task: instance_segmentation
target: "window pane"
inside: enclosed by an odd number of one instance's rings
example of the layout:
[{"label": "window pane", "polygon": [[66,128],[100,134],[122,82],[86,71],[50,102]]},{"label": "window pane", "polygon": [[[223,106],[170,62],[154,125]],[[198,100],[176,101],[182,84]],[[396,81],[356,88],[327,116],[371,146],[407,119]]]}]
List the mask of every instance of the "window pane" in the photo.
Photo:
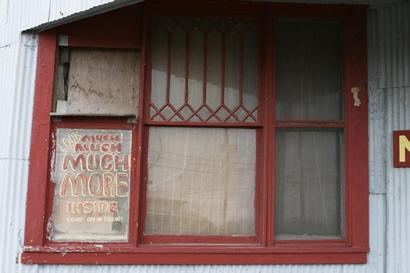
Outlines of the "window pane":
[{"label": "window pane", "polygon": [[343,88],[342,83],[343,77],[342,72],[341,31],[340,24],[336,22],[302,21],[280,20],[277,25],[277,34],[276,99],[276,114],[278,120],[339,120],[343,118],[342,108]]},{"label": "window pane", "polygon": [[255,168],[256,134],[255,130],[234,129],[188,128],[150,127],[148,165],[147,214],[145,224],[145,234],[204,235],[254,235]]},{"label": "window pane", "polygon": [[151,100],[157,107],[161,107],[166,104],[167,80],[167,42],[168,38],[167,33],[163,28],[157,27],[152,32],[152,44],[151,48],[152,54],[152,65]]},{"label": "window pane", "polygon": [[153,19],[152,38],[152,77],[150,115],[151,119],[159,121],[255,122],[257,118],[258,102],[257,94],[258,52],[258,20],[247,18],[216,17],[162,16],[158,16]]},{"label": "window pane", "polygon": [[[186,37],[185,32],[179,28],[175,29],[171,32],[170,57],[170,103],[177,109],[181,108],[184,104],[185,84],[185,51]],[[177,115],[172,118],[177,121],[181,119]]]},{"label": "window pane", "polygon": [[[241,55],[241,44],[240,35],[235,32],[231,32],[226,34],[225,45],[226,50],[225,55],[225,72],[224,70],[225,79],[224,97],[225,105],[231,110],[236,109],[240,104],[240,91]],[[231,116],[231,121],[235,121]]]},{"label": "window pane", "polygon": [[[213,31],[207,35],[207,69],[206,102],[208,106],[213,110],[211,111],[216,111],[221,104],[222,100],[221,99],[222,73],[222,60],[221,62],[222,54],[222,36],[220,32],[216,31]],[[221,118],[225,118],[227,116],[221,116]]]},{"label": "window pane", "polygon": [[127,130],[72,129],[62,128],[57,130],[56,137],[55,153],[53,157],[51,179],[55,186],[52,217],[49,224],[52,225],[51,236],[52,241],[127,241],[128,235],[129,196],[131,159],[131,131]]},{"label": "window pane", "polygon": [[343,152],[343,134],[341,130],[313,129],[309,130],[301,129],[289,129],[287,130],[278,130],[276,142],[276,224],[275,229],[276,239],[311,239],[338,238],[343,236],[343,200],[344,192],[343,185],[344,181]]},{"label": "window pane", "polygon": [[244,111],[238,110],[237,113],[240,117],[244,116],[248,116],[244,121],[252,122],[253,118],[257,118],[258,96],[258,70],[256,69],[258,66],[258,60],[257,56],[259,55],[258,50],[258,44],[254,42],[258,40],[258,36],[256,31],[250,31],[244,35],[243,71],[243,103],[245,107],[249,112],[253,112],[253,115],[249,115]]}]

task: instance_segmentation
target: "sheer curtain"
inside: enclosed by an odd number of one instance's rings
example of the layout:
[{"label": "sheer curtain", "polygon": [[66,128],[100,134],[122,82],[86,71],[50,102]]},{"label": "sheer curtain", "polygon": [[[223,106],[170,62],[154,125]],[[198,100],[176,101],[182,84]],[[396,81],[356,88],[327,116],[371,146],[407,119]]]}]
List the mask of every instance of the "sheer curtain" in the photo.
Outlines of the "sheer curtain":
[{"label": "sheer curtain", "polygon": [[222,235],[254,235],[254,212],[256,131],[251,129],[176,128],[169,127],[150,127],[148,166],[148,189],[147,193],[148,207],[144,233],[153,234]]},{"label": "sheer curtain", "polygon": [[[258,69],[257,60],[258,52],[257,34],[254,29],[257,22],[251,21],[246,25],[242,26],[240,20],[231,18],[230,22],[221,18],[213,18],[214,22],[208,18],[192,18],[188,17],[176,18],[160,17],[155,20],[152,35],[152,76],[151,103],[168,120],[178,121],[183,120],[196,121],[207,120],[216,122],[220,121],[239,122],[237,121],[254,122],[257,116],[257,77]],[[151,117],[155,120],[162,120],[160,116],[155,116],[157,111],[151,108]],[[255,119],[249,118],[247,112],[252,112]],[[175,115],[175,112],[180,109],[181,116]],[[169,94],[167,95],[168,79],[169,77]]]},{"label": "sheer curtain", "polygon": [[[277,129],[276,142],[276,218],[275,233],[277,239],[305,239],[338,238],[343,236],[344,212],[344,163],[343,129],[325,129],[321,128],[299,129]],[[277,22],[277,57],[276,118],[282,121],[311,121],[324,120],[337,121],[343,119],[343,100],[341,40],[340,24],[337,22],[284,20]]]},{"label": "sheer curtain", "polygon": [[[147,208],[145,227],[145,234],[198,235],[255,235],[255,181],[256,133],[255,129],[172,127],[151,127],[149,132]],[[158,121],[256,122],[258,102],[257,104],[258,44],[254,20],[213,17],[175,17],[159,16],[153,21],[152,43],[151,119]]]}]

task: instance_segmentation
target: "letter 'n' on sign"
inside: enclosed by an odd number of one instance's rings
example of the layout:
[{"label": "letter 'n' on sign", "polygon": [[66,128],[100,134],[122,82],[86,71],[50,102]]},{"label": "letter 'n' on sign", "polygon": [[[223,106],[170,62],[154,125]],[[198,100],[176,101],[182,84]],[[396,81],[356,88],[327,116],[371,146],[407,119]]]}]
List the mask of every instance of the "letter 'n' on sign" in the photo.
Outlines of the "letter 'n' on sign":
[{"label": "letter 'n' on sign", "polygon": [[393,161],[394,167],[398,168],[402,168],[405,167],[410,168],[410,130],[406,130],[408,131],[394,131],[393,136],[393,146],[394,144]]}]

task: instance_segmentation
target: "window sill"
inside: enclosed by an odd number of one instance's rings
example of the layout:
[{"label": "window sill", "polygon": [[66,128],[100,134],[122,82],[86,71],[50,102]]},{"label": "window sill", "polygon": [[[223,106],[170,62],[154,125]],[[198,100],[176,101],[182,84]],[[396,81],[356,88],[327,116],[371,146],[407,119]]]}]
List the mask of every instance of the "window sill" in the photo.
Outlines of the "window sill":
[{"label": "window sill", "polygon": [[21,263],[26,264],[129,264],[139,265],[140,264],[173,264],[177,265],[190,264],[224,264],[228,265],[251,264],[365,264],[367,261],[367,255],[368,249],[353,247],[292,247],[288,248],[278,247],[272,247],[268,248],[253,246],[221,246],[211,247],[207,246],[203,247],[173,246],[157,246],[123,247],[117,249],[111,248],[102,248],[95,245],[86,247],[69,247],[65,246],[57,247],[27,247],[21,256]]}]

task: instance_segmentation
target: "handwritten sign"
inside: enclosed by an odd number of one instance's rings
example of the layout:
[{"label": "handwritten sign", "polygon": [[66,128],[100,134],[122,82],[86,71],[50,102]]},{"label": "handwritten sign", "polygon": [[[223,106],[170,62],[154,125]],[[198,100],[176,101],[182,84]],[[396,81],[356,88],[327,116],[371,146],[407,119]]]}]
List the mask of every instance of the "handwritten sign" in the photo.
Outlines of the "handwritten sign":
[{"label": "handwritten sign", "polygon": [[131,131],[127,130],[68,129],[62,127],[56,131],[54,156],[52,160],[52,167],[51,180],[55,185],[53,211],[50,221],[52,225],[51,239],[55,241],[126,241],[128,237],[128,224],[131,154]]},{"label": "handwritten sign", "polygon": [[394,151],[393,156],[393,161],[394,167],[399,168],[404,168],[402,167],[410,168],[410,130],[406,130],[408,131],[395,131],[393,134],[393,146]]}]

